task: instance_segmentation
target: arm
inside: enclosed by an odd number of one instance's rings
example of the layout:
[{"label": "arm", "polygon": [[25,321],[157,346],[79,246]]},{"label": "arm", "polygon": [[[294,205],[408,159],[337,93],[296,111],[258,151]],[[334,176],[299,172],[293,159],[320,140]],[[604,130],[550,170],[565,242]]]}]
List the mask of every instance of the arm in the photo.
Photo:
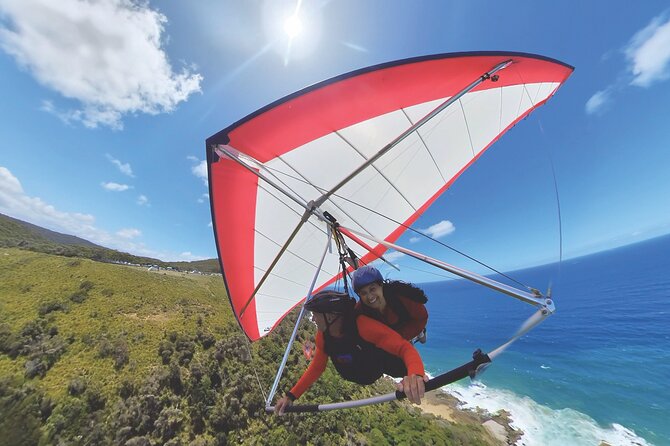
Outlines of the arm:
[{"label": "arm", "polygon": [[398,333],[386,325],[380,322],[365,316],[359,316],[357,319],[357,326],[361,337],[365,340],[373,344],[387,352],[402,359],[408,371],[408,375],[424,375],[424,367],[420,356],[416,349],[406,340],[401,337]]},{"label": "arm", "polygon": [[318,331],[315,339],[316,351],[310,364],[298,381],[288,393],[275,404],[275,413],[282,415],[284,412],[284,408],[290,406],[294,400],[300,397],[321,375],[326,368],[328,357],[325,352],[323,335]]},{"label": "arm", "polygon": [[365,316],[359,316],[357,319],[357,326],[361,337],[365,340],[372,343],[383,350],[402,359],[407,369],[407,374],[398,386],[398,390],[405,392],[409,401],[413,403],[420,404],[425,391],[425,382],[429,381],[424,371],[423,363],[417,351],[410,343],[389,327],[379,322]]}]

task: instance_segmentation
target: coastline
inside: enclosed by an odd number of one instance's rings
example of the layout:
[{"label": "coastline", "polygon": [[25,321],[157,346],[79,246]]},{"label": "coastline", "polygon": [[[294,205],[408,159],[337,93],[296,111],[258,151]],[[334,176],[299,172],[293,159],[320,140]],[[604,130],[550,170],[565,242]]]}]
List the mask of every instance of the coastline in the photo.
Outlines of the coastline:
[{"label": "coastline", "polygon": [[491,414],[485,411],[481,410],[476,411],[462,408],[463,402],[454,396],[440,389],[425,393],[425,398],[420,406],[416,406],[425,414],[430,414],[443,419],[451,423],[458,424],[477,425],[482,426],[492,439],[492,445],[505,445],[514,444],[523,434],[524,433],[510,426],[511,421],[507,412],[501,411],[495,414]]}]

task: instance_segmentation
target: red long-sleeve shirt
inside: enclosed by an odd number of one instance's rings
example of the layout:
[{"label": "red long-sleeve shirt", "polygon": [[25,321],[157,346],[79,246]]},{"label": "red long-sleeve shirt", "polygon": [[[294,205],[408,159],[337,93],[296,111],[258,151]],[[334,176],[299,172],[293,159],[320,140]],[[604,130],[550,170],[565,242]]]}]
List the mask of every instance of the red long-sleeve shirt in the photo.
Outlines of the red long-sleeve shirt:
[{"label": "red long-sleeve shirt", "polygon": [[[359,336],[364,340],[395,356],[402,359],[407,369],[407,376],[416,375],[423,376],[425,372],[421,357],[414,347],[406,340],[401,337],[398,333],[382,323],[366,316],[359,316],[356,320]],[[302,376],[290,391],[297,399],[319,378],[326,368],[328,357],[325,351],[323,332],[318,331],[315,339],[316,347],[316,352],[311,363]]]},{"label": "red long-sleeve shirt", "polygon": [[[404,306],[408,313],[409,319],[396,330],[404,339],[411,340],[420,334],[426,326],[428,318],[428,314],[425,305],[403,296],[398,296],[400,303]],[[380,314],[382,322],[389,326],[396,324],[399,320],[399,316],[395,313],[389,304],[384,307],[384,311]],[[359,301],[356,305],[357,310],[363,303]]]}]

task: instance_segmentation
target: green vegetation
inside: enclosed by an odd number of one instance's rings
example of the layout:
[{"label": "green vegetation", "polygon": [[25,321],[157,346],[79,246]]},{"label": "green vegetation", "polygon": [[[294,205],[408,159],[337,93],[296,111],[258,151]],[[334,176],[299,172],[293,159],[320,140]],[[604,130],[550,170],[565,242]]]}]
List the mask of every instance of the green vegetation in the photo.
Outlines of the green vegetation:
[{"label": "green vegetation", "polygon": [[[491,444],[480,426],[457,425],[422,414],[402,402],[346,411],[279,417],[264,414],[264,392],[272,381],[292,326],[289,319],[268,337],[249,346],[230,310],[221,277],[148,272],[144,269],[96,262],[86,259],[51,255],[13,248],[0,248],[0,414],[0,436],[5,444],[136,445],[322,445],[355,444],[364,445]],[[392,390],[392,383],[383,381],[366,388],[342,381],[330,365],[321,380],[302,398],[300,402],[328,402],[369,396]],[[307,365],[299,348],[290,356],[281,388],[289,388]],[[313,328],[307,321],[302,325],[298,345],[313,334]]]},{"label": "green vegetation", "polygon": [[139,265],[154,265],[164,268],[170,267],[182,271],[190,271],[194,270],[204,273],[220,273],[220,267],[217,259],[212,259],[190,262],[164,262],[157,259],[145,257],[140,257],[99,246],[80,238],[58,233],[0,214],[0,248],[17,247],[26,250],[62,256],[84,258],[102,262],[123,263]]}]

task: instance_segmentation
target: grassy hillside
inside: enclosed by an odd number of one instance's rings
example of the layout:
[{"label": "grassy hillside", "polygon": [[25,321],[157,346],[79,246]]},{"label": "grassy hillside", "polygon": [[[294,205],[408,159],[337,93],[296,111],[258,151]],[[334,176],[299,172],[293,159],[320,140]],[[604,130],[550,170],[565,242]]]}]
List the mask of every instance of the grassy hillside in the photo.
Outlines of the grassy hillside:
[{"label": "grassy hillside", "polygon": [[[221,277],[151,272],[142,269],[9,248],[0,248],[0,414],[0,434],[3,444],[141,445],[312,444],[490,444],[481,426],[457,425],[421,415],[401,402],[366,408],[313,415],[268,416],[264,412],[264,392],[269,388],[292,326],[280,326],[272,335],[250,346],[243,337],[229,309]],[[341,381],[330,366],[322,378],[300,401],[329,402],[349,397],[358,398],[389,391],[392,385],[385,381],[368,388]],[[281,389],[289,388],[307,365],[301,351],[291,355]],[[312,334],[313,326],[304,322],[298,343]]]},{"label": "grassy hillside", "polygon": [[170,266],[179,270],[188,271],[194,270],[205,273],[221,273],[217,258],[192,262],[165,262],[157,259],[137,256],[99,246],[78,237],[59,233],[4,215],[0,213],[0,247],[18,247],[22,249],[63,256],[79,257],[106,262],[122,262],[141,265],[157,265],[161,267],[166,267]]},{"label": "grassy hillside", "polygon": [[58,244],[69,245],[74,245],[92,247],[102,248],[102,247],[84,239],[74,236],[60,233],[43,228],[2,214],[0,214],[0,229],[7,224],[13,224],[15,228],[16,228],[23,232],[35,235],[41,238],[46,239]]}]

